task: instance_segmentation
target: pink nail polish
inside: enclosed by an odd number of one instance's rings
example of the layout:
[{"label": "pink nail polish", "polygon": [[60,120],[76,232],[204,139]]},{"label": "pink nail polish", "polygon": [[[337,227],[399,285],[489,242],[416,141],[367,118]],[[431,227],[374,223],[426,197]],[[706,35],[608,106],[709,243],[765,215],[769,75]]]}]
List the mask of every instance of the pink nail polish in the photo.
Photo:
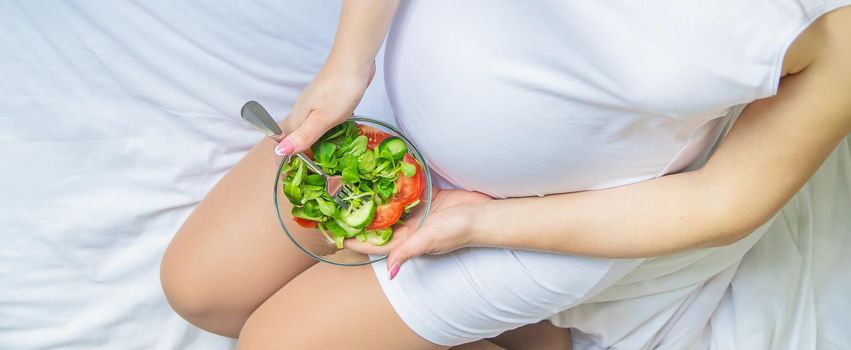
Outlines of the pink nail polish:
[{"label": "pink nail polish", "polygon": [[275,148],[275,153],[281,156],[285,156],[291,154],[295,148],[289,140],[284,140],[278,144]]},{"label": "pink nail polish", "polygon": [[389,279],[392,280],[394,279],[400,268],[400,266],[398,265],[393,265],[393,266],[390,270],[389,275]]}]

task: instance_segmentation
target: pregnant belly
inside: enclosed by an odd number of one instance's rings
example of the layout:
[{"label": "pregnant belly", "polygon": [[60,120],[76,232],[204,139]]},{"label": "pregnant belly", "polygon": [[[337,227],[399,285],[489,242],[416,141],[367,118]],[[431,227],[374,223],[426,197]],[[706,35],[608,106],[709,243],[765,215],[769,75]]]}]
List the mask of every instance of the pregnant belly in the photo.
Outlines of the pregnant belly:
[{"label": "pregnant belly", "polygon": [[[670,111],[655,111],[626,97],[613,95],[613,89],[605,89],[580,77],[572,68],[549,59],[551,55],[530,53],[535,47],[512,51],[511,47],[524,47],[520,39],[507,45],[498,44],[484,36],[452,40],[463,28],[451,31],[435,27],[433,19],[410,9],[400,14],[401,23],[395,27],[388,39],[385,57],[385,83],[397,123],[418,145],[436,172],[457,187],[478,191],[497,197],[511,197],[540,195],[606,188],[649,179],[683,168],[715,142],[712,132],[719,123],[726,107],[675,114]],[[485,33],[468,28],[464,33],[472,35]],[[407,4],[425,6],[426,2]]]},{"label": "pregnant belly", "polygon": [[[410,61],[403,64],[399,62],[386,65],[386,85],[397,123],[416,143],[436,172],[456,187],[478,191],[499,198],[541,195],[607,188],[649,179],[682,169],[715,143],[714,131],[719,125],[725,111],[713,111],[685,118],[605,107],[540,90],[531,90],[502,82],[494,74],[478,74],[474,71],[452,71],[451,65],[435,71],[423,71]],[[448,79],[454,74],[463,74],[465,79]]]},{"label": "pregnant belly", "polygon": [[[508,118],[476,117],[469,114],[459,118],[439,118],[434,114],[423,115],[407,113],[403,110],[397,113],[397,121],[402,128],[419,146],[434,171],[455,187],[477,191],[499,198],[533,196],[608,188],[642,181],[680,170],[711,146],[710,133],[716,123],[708,123],[680,138],[660,134],[659,128],[647,127],[626,128],[608,133],[601,132],[600,127],[573,127],[569,125],[552,125],[535,119],[522,121]],[[483,123],[486,118],[493,123]]]},{"label": "pregnant belly", "polygon": [[[668,116],[611,109],[580,103],[549,94],[520,93],[511,86],[496,84],[483,84],[488,89],[478,89],[472,81],[457,81],[450,86],[422,77],[416,72],[401,73],[390,70],[386,73],[388,92],[398,125],[416,142],[434,170],[456,187],[478,191],[498,198],[543,195],[606,188],[637,182],[680,170],[691,163],[715,142],[724,111],[715,111],[690,118],[673,118]],[[492,82],[487,78],[481,78],[480,82]]]}]

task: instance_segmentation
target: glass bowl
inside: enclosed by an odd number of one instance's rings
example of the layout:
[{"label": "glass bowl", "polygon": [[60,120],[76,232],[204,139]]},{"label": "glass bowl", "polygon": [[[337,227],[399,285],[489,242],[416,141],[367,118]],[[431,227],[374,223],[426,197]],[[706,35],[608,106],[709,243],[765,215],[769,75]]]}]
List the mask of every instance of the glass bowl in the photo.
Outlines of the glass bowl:
[{"label": "glass bowl", "polygon": [[[288,173],[282,171],[287,158],[283,158],[277,168],[274,192],[274,202],[279,223],[284,232],[294,244],[304,252],[319,261],[342,266],[356,266],[368,264],[385,259],[387,256],[372,256],[353,251],[349,249],[338,249],[333,241],[328,240],[318,228],[305,228],[300,226],[294,221],[291,213],[292,205],[283,192],[283,184]],[[407,145],[409,154],[420,164],[423,174],[423,184],[424,188],[419,198],[420,203],[402,218],[415,216],[422,213],[421,219],[415,224],[418,229],[425,221],[429,210],[432,198],[432,182],[428,165],[416,146],[409,139],[393,126],[381,121],[364,117],[357,116],[349,119],[357,123],[375,128],[402,139]],[[400,224],[393,226],[394,230]]]}]

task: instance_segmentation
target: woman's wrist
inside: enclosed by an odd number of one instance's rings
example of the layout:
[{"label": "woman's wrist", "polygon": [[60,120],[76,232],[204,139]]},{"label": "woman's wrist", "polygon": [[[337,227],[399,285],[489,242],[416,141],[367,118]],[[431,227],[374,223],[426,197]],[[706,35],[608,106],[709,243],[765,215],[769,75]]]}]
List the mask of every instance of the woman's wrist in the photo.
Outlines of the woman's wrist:
[{"label": "woman's wrist", "polygon": [[[534,234],[554,225],[541,224],[540,215],[551,207],[542,202],[546,198],[514,198],[512,199],[492,199],[478,206],[469,229],[469,246],[479,246],[542,250],[550,250],[557,246],[550,235]],[[565,215],[561,215],[562,220]]]},{"label": "woman's wrist", "polygon": [[498,233],[492,228],[494,224],[494,213],[499,210],[500,200],[493,199],[483,203],[477,204],[472,212],[470,224],[468,230],[468,246],[499,246]]},{"label": "woman's wrist", "polygon": [[328,74],[341,75],[368,76],[373,68],[374,62],[374,57],[357,58],[350,55],[336,54],[332,51],[322,68],[322,72],[327,72]]}]

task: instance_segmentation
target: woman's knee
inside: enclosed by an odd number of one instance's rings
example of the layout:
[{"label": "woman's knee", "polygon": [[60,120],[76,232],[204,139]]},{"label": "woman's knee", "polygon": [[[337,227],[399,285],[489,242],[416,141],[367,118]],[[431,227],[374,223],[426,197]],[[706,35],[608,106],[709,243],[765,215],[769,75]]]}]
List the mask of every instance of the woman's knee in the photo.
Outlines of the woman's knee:
[{"label": "woman's knee", "polygon": [[217,284],[221,282],[211,278],[211,274],[202,257],[188,247],[183,247],[173,242],[166,251],[161,264],[160,275],[161,283],[166,299],[176,313],[189,322],[205,330],[225,336],[236,337],[244,322],[253,310],[249,305],[229,297]]}]

